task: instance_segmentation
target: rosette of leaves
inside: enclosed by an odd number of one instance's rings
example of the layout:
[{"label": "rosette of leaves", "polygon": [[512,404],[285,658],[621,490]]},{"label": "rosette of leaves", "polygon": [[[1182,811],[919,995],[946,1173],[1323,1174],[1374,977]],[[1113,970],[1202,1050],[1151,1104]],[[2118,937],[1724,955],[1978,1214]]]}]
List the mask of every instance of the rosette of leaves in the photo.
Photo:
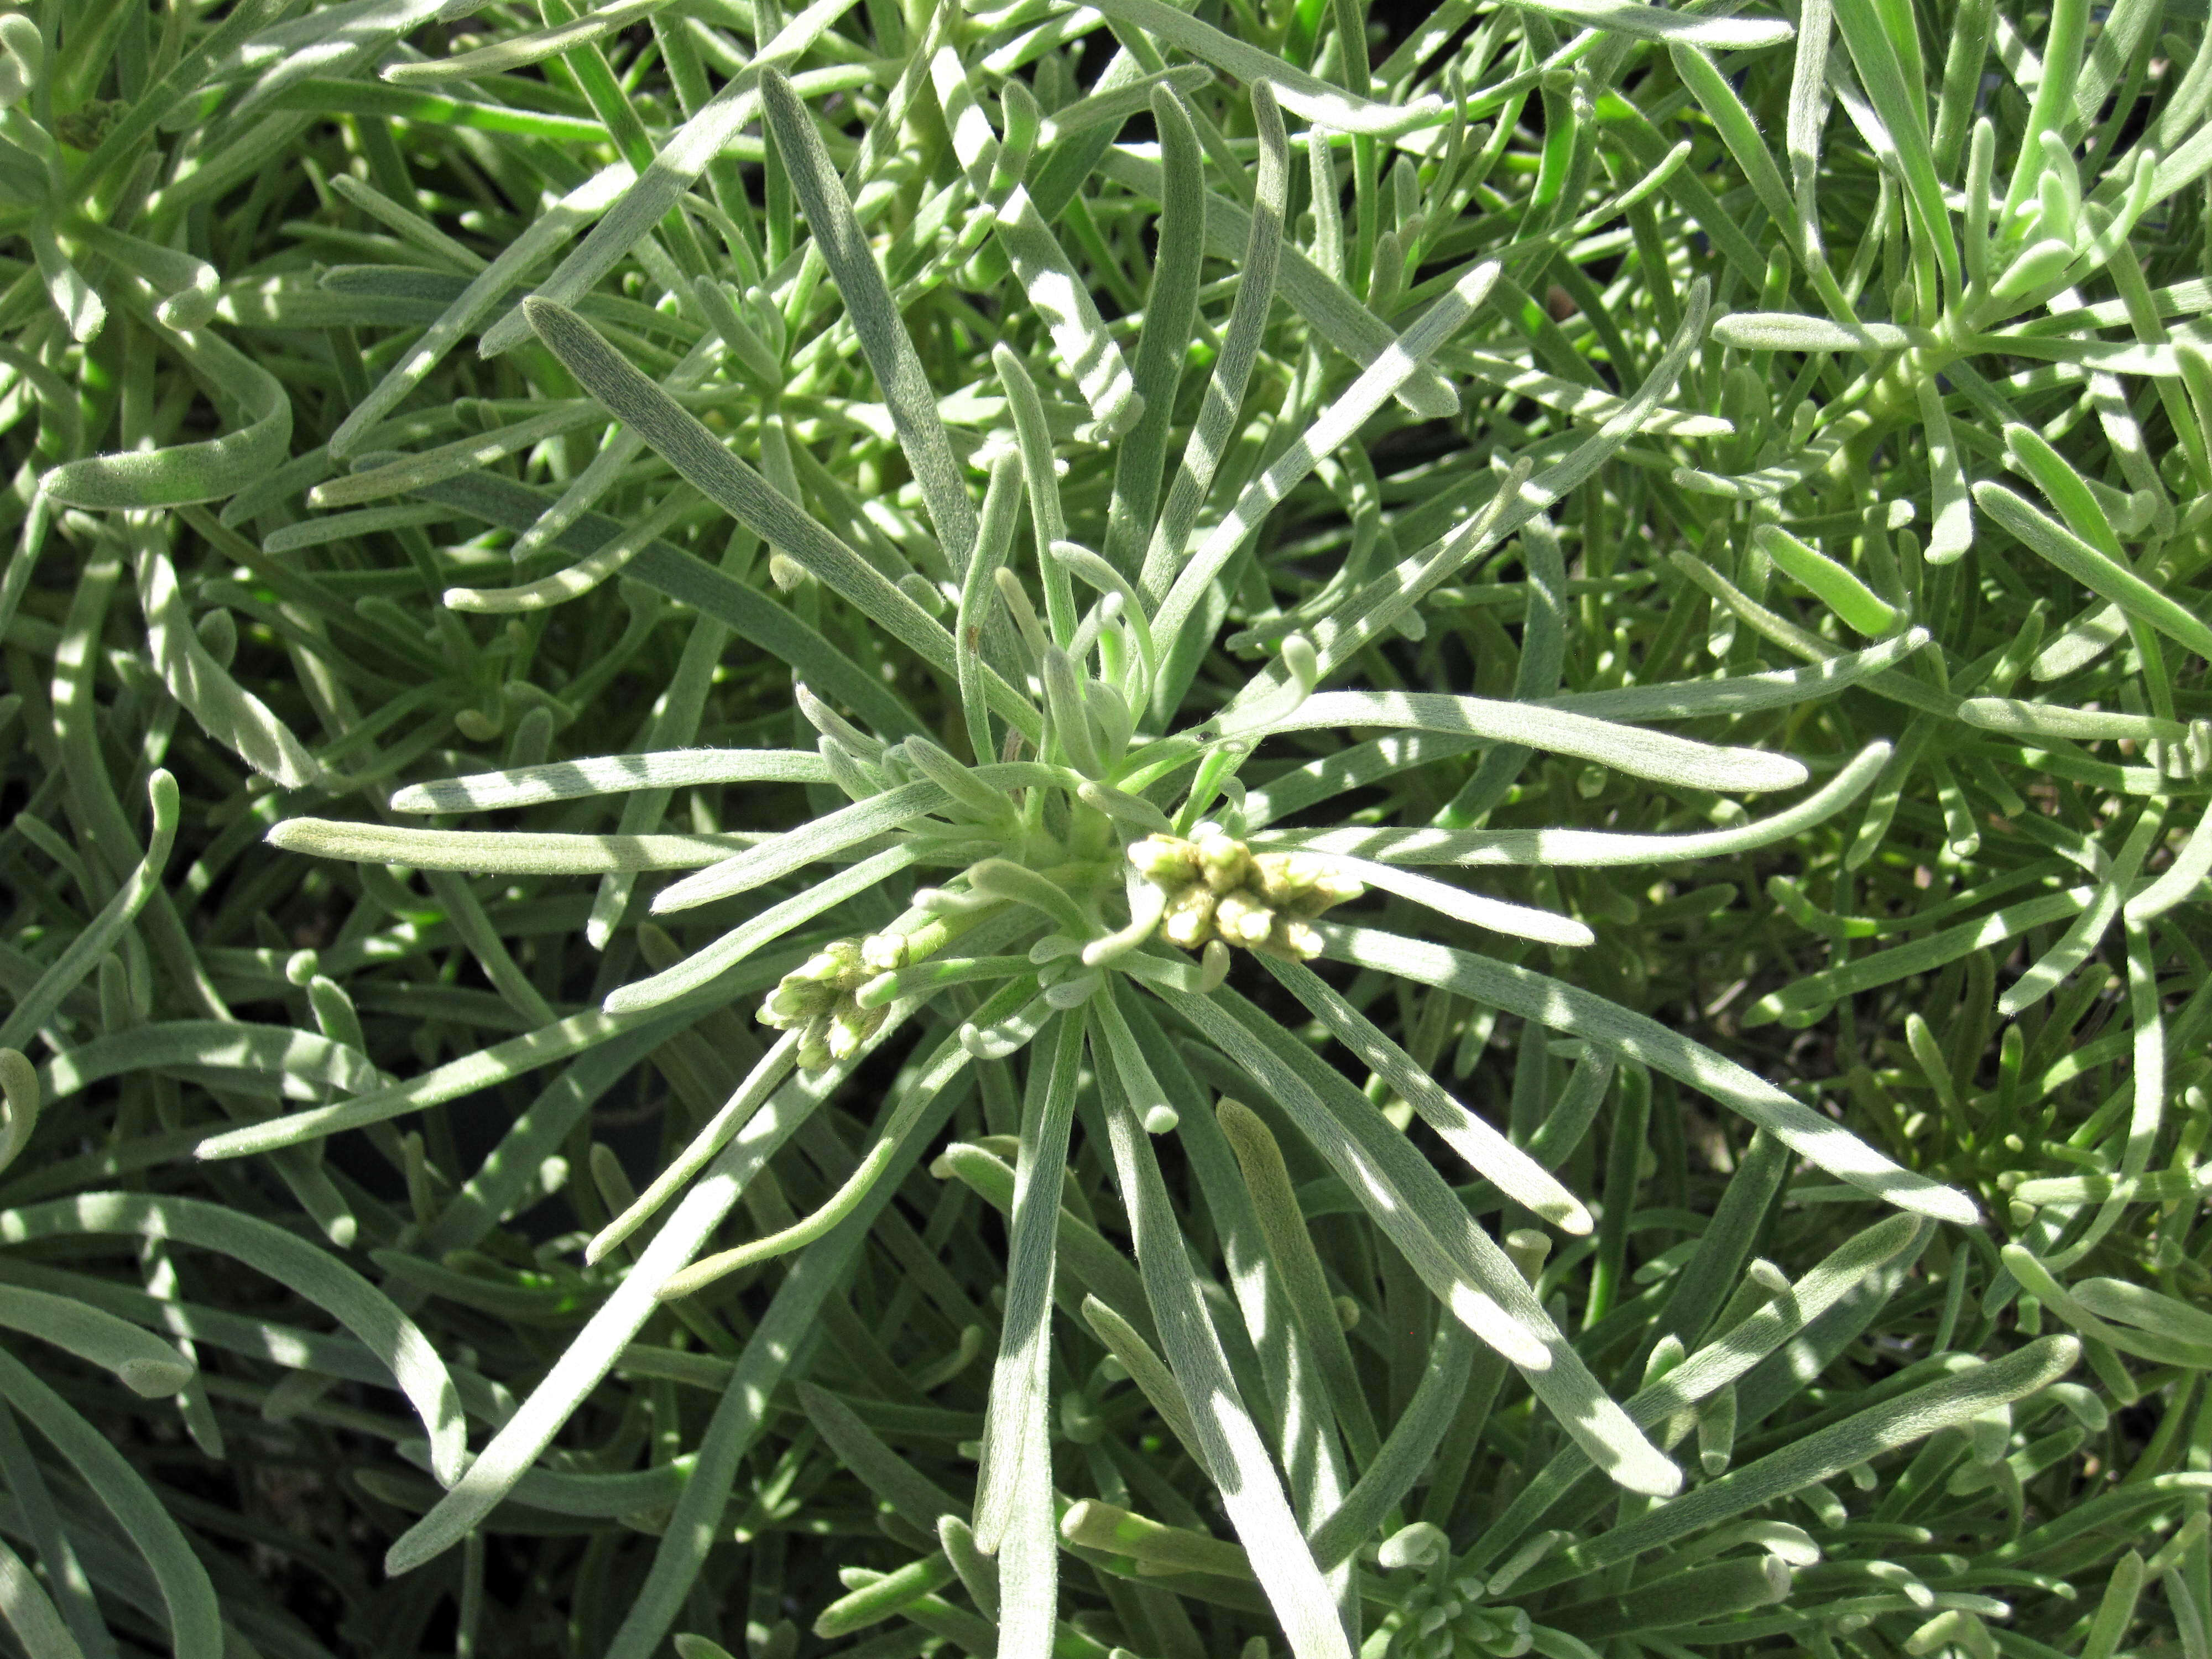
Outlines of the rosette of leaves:
[{"label": "rosette of leaves", "polygon": [[[9,646],[52,658],[15,710],[94,859],[9,970],[53,1100],[126,1076],[122,1127],[48,1110],[64,1163],[21,1202],[160,1167],[246,1208],[283,1188],[316,1258],[364,1243],[398,1304],[383,1350],[175,1311],[170,1280],[52,1282],[297,1378],[222,1396],[289,1424],[278,1460],[349,1465],[318,1425],[414,1451],[439,1481],[354,1469],[404,1568],[464,1547],[373,1594],[336,1567],[355,1628],[404,1644],[451,1592],[467,1643],[489,1640],[485,1536],[585,1537],[573,1604],[534,1577],[514,1641],[639,1658],[724,1601],[760,1654],[824,1641],[1183,1656],[1287,1635],[1297,1653],[1771,1645],[2110,1657],[2141,1616],[2202,1633],[2197,1197],[2203,860],[2196,650],[2203,30],[2134,5],[1995,24],[1989,9],[1803,8],[1790,22],[1618,5],[1439,10],[1372,63],[1359,9],[606,7],[588,15],[381,0],[148,25],[134,7],[43,8],[9,140],[50,163],[19,213],[11,416],[40,416],[1,611],[31,601]],[[679,1098],[637,1193],[587,1114],[646,1059]],[[95,784],[183,730],[192,868],[170,900],[160,797]],[[82,1504],[30,1546],[58,1587],[76,1547],[106,1602],[158,1603]],[[283,404],[160,306],[221,269],[218,307]],[[180,435],[198,385],[256,449],[219,477]],[[459,1476],[460,1413],[412,1370],[410,1316],[428,1322],[483,1447]],[[319,1158],[363,1129],[405,1195],[380,1200]],[[189,1555],[170,1551],[174,1640],[210,1651]],[[329,1400],[394,1377],[420,1389],[418,1426]],[[509,1225],[555,1189],[591,1242]],[[25,828],[44,886],[74,874],[67,839]],[[300,1636],[225,1579],[234,1629]],[[1969,1221],[1976,1188],[2012,1240],[1879,1212]],[[986,1206],[1006,1216],[1004,1260],[963,1238]],[[526,812],[487,828],[422,830],[422,812]],[[1488,1218],[1565,1236],[1551,1265]],[[53,1596],[88,1652],[100,1606]],[[1759,819],[1735,797],[1818,784]],[[313,133],[313,169],[255,168]],[[128,568],[145,627],[107,611]],[[245,1031],[224,998],[282,1010]]]},{"label": "rosette of leaves", "polygon": [[[1352,361],[1315,384],[1312,412],[1261,465],[1218,470],[1272,320],[1273,271],[1311,265],[1285,243],[1290,106],[1321,157],[1326,121],[1380,136],[1461,129],[1462,105],[1431,95],[1385,106],[1285,69],[1207,112],[1188,107],[1173,70],[1141,82],[1163,138],[1152,308],[1134,367],[1066,272],[1071,262],[1029,195],[1038,118],[1008,80],[994,122],[957,49],[923,40],[898,90],[936,100],[970,230],[921,245],[919,276],[981,260],[1008,319],[992,357],[1003,422],[960,455],[891,284],[901,252],[872,246],[861,213],[878,125],[842,173],[796,85],[772,64],[720,96],[760,112],[790,196],[796,281],[817,265],[842,303],[819,319],[873,380],[919,512],[902,548],[849,541],[804,509],[789,445],[761,424],[757,469],[718,438],[682,395],[745,364],[772,324],[764,288],[745,296],[753,322],[709,279],[690,285],[712,331],[665,383],[566,304],[593,275],[592,240],[485,339],[496,350],[525,324],[623,428],[563,497],[517,526],[541,544],[568,534],[620,460],[647,447],[770,550],[778,586],[863,618],[890,655],[873,689],[819,649],[792,653],[814,750],[649,750],[465,775],[399,792],[398,811],[487,811],[678,787],[780,781],[841,792],[849,802],[793,829],[747,838],[419,830],[295,817],[276,842],[320,856],[533,875],[700,867],[656,892],[654,915],[721,907],[715,936],[527,1041],[548,1058],[725,1003],[752,959],[864,894],[895,907],[884,925],[812,947],[761,1006],[782,1032],[706,1126],[591,1244],[595,1261],[684,1194],[617,1290],[454,1488],[392,1551],[400,1569],[447,1548],[507,1494],[660,1303],[791,1251],[844,1249],[967,1090],[1019,1100],[1007,1277],[975,1528],[1022,1632],[1049,1632],[1055,1614],[1046,1391],[1060,1185],[1085,1091],[1134,1237],[1142,1302],[1119,1315],[1187,1401],[1191,1438],[1297,1652],[1346,1651],[1342,1610],[1298,1516],[1322,1488],[1285,1486],[1188,1254],[1152,1139],[1175,1132],[1200,1170],[1241,1183],[1224,1233],[1260,1277],[1240,1346],[1286,1310],[1305,1344],[1342,1344],[1321,1273],[1293,1250],[1295,1206],[1256,1135],[1237,1166],[1199,1091],[1224,1077],[1274,1103],[1452,1322],[1517,1371],[1581,1452],[1631,1492],[1671,1494],[1681,1481],[1395,1120],[1231,978],[1230,944],[1248,946],[1266,998],[1286,996],[1504,1200],[1576,1234],[1592,1227],[1584,1201],[1449,1093],[1309,960],[1320,959],[1503,1008],[1585,1044],[1576,1111],[1594,1109],[1619,1057],[1703,1090],[1789,1149],[1875,1197],[1960,1222],[1974,1213],[1963,1198],[1888,1161],[1817,1111],[1656,1023],[1560,980],[1450,945],[1322,913],[1370,888],[1447,921],[1571,950],[1588,927],[1405,867],[1658,860],[1690,850],[1668,839],[1401,826],[1274,827],[1444,745],[1487,750],[1486,797],[1541,751],[1674,789],[1742,793],[1801,787],[1809,773],[1792,757],[1681,738],[1654,724],[1827,694],[1922,644],[1917,635],[1792,678],[1654,684],[1579,699],[1334,688],[1440,584],[1518,532],[1537,579],[1559,584],[1549,511],[1657,415],[1705,332],[1702,288],[1639,387],[1545,464],[1497,455],[1464,521],[1344,588],[1246,682],[1188,710],[1219,596],[1278,503],[1392,402],[1450,399],[1425,367],[1504,280],[1498,260],[1474,260],[1389,339],[1351,323]],[[764,1236],[694,1260],[767,1158],[847,1079],[890,1043],[914,1053],[857,1164],[817,1208]],[[1163,503],[1172,413],[1199,321],[1210,191],[1254,204],[1219,350]],[[418,1083],[216,1138],[204,1155],[271,1150],[416,1108]],[[1119,441],[1100,552],[1069,539],[1057,448]],[[1694,843],[1734,852],[1819,821],[1857,795],[1881,757],[1871,749],[1794,809]],[[623,531],[562,576],[448,601],[493,610],[559,602],[650,545]],[[1269,739],[1352,726],[1379,734],[1249,787],[1242,769]],[[380,482],[499,513],[513,490],[403,458]],[[1143,15],[1181,53],[1235,71],[1250,49],[1214,28]],[[1258,167],[1211,179],[1200,123],[1249,129]],[[649,171],[592,234],[648,229],[660,210]],[[965,756],[935,740],[931,710],[886,689],[936,684]],[[1346,1478],[1335,1429],[1322,1427],[1310,1480]],[[1040,386],[1079,389],[1088,414],[1064,427]],[[374,468],[318,489],[325,506],[367,495]],[[1372,1440],[1364,1408],[1336,1398],[1343,1432]],[[1325,279],[1320,309],[1374,315]],[[710,572],[669,565],[712,606]]]}]

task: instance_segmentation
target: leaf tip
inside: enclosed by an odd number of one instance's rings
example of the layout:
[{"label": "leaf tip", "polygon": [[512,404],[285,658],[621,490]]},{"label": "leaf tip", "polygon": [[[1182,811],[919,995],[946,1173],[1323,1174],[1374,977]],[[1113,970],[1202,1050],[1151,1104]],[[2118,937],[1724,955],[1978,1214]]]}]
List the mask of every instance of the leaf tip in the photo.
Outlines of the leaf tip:
[{"label": "leaf tip", "polygon": [[1645,1441],[1625,1454],[1608,1472],[1616,1483],[1627,1490],[1656,1498],[1667,1498],[1678,1495],[1685,1481],[1680,1468]]},{"label": "leaf tip", "polygon": [[1594,1230],[1594,1218],[1586,1206],[1578,1200],[1570,1198],[1568,1201],[1547,1206],[1543,1212],[1543,1218],[1563,1232],[1579,1237],[1589,1235]]},{"label": "leaf tip", "polygon": [[167,1359],[127,1359],[117,1368],[117,1374],[128,1387],[143,1397],[155,1398],[174,1395],[186,1387],[198,1373],[195,1367],[179,1358]]},{"label": "leaf tip", "polygon": [[1738,786],[1747,792],[1771,792],[1796,788],[1810,781],[1810,771],[1804,763],[1792,756],[1765,751],[1751,751],[1758,758],[1747,762],[1742,769],[1743,781]]},{"label": "leaf tip", "polygon": [[1979,1208],[1968,1195],[1956,1188],[1945,1186],[1934,1186],[1923,1194],[1922,1201],[1909,1206],[1936,1220],[1960,1226],[1977,1226],[1982,1218]]},{"label": "leaf tip", "polygon": [[424,1522],[419,1522],[394,1541],[385,1557],[385,1569],[388,1578],[398,1577],[426,1564],[441,1553],[446,1546],[425,1536]]}]

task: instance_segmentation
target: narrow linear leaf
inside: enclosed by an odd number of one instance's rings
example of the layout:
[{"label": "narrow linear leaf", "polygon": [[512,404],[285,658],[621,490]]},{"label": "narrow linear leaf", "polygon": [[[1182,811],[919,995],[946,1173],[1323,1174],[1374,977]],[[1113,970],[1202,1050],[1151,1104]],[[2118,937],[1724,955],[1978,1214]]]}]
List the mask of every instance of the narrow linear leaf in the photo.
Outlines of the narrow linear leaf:
[{"label": "narrow linear leaf", "polygon": [[1823,787],[1779,813],[1733,829],[1670,835],[1563,829],[1477,831],[1425,828],[1406,830],[1350,828],[1321,831],[1273,830],[1261,832],[1255,844],[1290,845],[1332,854],[1370,857],[1407,865],[1449,864],[1467,867],[1558,865],[1565,866],[1617,867],[1729,855],[1778,843],[1828,819],[1865,793],[1891,757],[1891,745],[1879,740],[1865,748]]},{"label": "narrow linear leaf", "polygon": [[1587,1207],[1546,1169],[1443,1090],[1381,1030],[1304,964],[1268,960],[1266,965],[1341,1041],[1388,1082],[1474,1170],[1547,1222],[1571,1234],[1589,1234],[1594,1223]]},{"label": "narrow linear leaf", "polygon": [[1524,1594],[1656,1549],[1896,1449],[2037,1392],[2065,1375],[2079,1358],[2080,1344],[2064,1335],[2040,1339],[1998,1360],[1977,1366],[1859,1413],[1735,1470],[1659,1510],[1616,1527],[1587,1544],[1576,1545],[1522,1581]]},{"label": "narrow linear leaf", "polygon": [[976,540],[977,520],[927,375],[839,177],[805,109],[787,78],[772,66],[760,70],[762,109],[814,237],[886,402],[903,452],[957,577],[964,572]]},{"label": "narrow linear leaf", "polygon": [[1238,1392],[1196,1284],[1172,1205],[1114,1047],[1091,1050],[1101,1066],[1108,1128],[1116,1172],[1131,1216],[1139,1268],[1160,1325],[1165,1355],[1192,1407],[1194,1425],[1228,1513],[1297,1659],[1351,1659],[1351,1650],[1328,1589],[1297,1523],[1279,1476]]},{"label": "narrow linear leaf", "polygon": [[301,817],[276,825],[265,838],[272,847],[314,857],[402,866],[421,869],[527,874],[594,874],[617,871],[693,870],[721,864],[750,848],[755,838],[731,836],[566,834],[514,831],[447,830]]},{"label": "narrow linear leaf", "polygon": [[2212,629],[2169,596],[2034,507],[2021,496],[1998,483],[1984,482],[1972,486],[1975,501],[1989,516],[2026,545],[2074,580],[2134,617],[2204,657],[2212,658]]},{"label": "narrow linear leaf", "polygon": [[[661,145],[646,172],[629,183],[584,240],[538,289],[539,297],[556,304],[571,306],[584,296],[672,211],[713,159],[723,153],[743,129],[760,118],[759,76],[764,67],[788,67],[857,3],[857,0],[819,0],[795,15]],[[533,325],[518,312],[486,331],[479,350],[486,358],[503,354],[526,341]]]},{"label": "narrow linear leaf", "polygon": [[656,896],[653,908],[656,915],[687,908],[742,893],[891,830],[924,814],[944,810],[951,799],[938,784],[921,779],[840,809],[798,829],[772,837],[671,885]]},{"label": "narrow linear leaf", "polygon": [[695,749],[601,757],[471,775],[409,786],[392,794],[392,808],[404,812],[441,813],[507,809],[631,790],[687,787],[738,782],[827,783],[830,776],[818,756],[801,750]]},{"label": "narrow linear leaf", "polygon": [[1223,566],[1294,485],[1355,434],[1474,312],[1503,272],[1497,261],[1486,261],[1466,274],[1372,364],[1239,497],[1234,507],[1194,552],[1162,603],[1155,625],[1163,635],[1174,635],[1184,627]]},{"label": "narrow linear leaf", "polygon": [[220,1659],[224,1651],[223,1626],[216,1592],[181,1528],[162,1502],[118,1449],[15,1358],[0,1352],[0,1395],[58,1450],[116,1522],[154,1577],[177,1659]]},{"label": "narrow linear leaf", "polygon": [[[533,298],[524,304],[532,327],[592,394],[615,416],[643,434],[648,444],[697,488],[775,547],[799,562],[940,672],[957,678],[956,650],[951,635],[908,595],[733,455],[694,416],[614,349],[580,317],[553,302]],[[986,666],[986,689],[994,711],[1034,738],[1041,726],[1029,701]]]},{"label": "narrow linear leaf", "polygon": [[1266,1014],[1224,988],[1207,999],[1162,988],[1162,1000],[1261,1084],[1346,1183],[1437,1297],[1474,1334],[1513,1363],[1560,1424],[1611,1477],[1629,1489],[1663,1496],[1680,1490],[1680,1473],[1648,1442],[1604,1391],[1534,1297],[1525,1279],[1494,1242],[1476,1225],[1437,1173],[1369,1101]]},{"label": "narrow linear leaf", "polygon": [[185,1196],[93,1192],[0,1212],[0,1238],[14,1244],[48,1238],[122,1234],[190,1243],[236,1259],[289,1287],[331,1314],[377,1357],[416,1411],[430,1438],[435,1469],[442,1481],[459,1478],[465,1453],[465,1425],[453,1383],[446,1366],[420,1328],[385,1295],[327,1254],[270,1223],[236,1213],[213,1203]]},{"label": "narrow linear leaf", "polygon": [[0,1049],[24,1049],[64,1001],[117,943],[158,890],[178,828],[181,794],[171,773],[156,769],[148,782],[152,821],[147,852],[112,899],[18,999],[8,1018],[0,1024]]},{"label": "narrow linear leaf", "polygon": [[1307,699],[1293,712],[1255,730],[1227,726],[1224,733],[1247,737],[1284,732],[1344,727],[1376,726],[1459,733],[1595,761],[1632,775],[1683,787],[1748,793],[1795,787],[1808,780],[1805,766],[1788,756],[1744,749],[1726,749],[1551,708],[1438,693],[1341,691],[1319,693]]},{"label": "narrow linear leaf", "polygon": [[39,480],[40,491],[63,504],[92,509],[125,509],[172,507],[227,498],[275,471],[287,458],[292,424],[291,404],[281,384],[266,370],[206,329],[168,330],[154,326],[216,392],[245,416],[246,424],[215,439],[155,449],[101,455],[63,463]]},{"label": "narrow linear leaf", "polygon": [[1595,1042],[1682,1081],[1727,1106],[1838,1177],[1901,1208],[1969,1225],[1979,1213],[1966,1195],[1898,1165],[1847,1130],[1717,1054],[1618,1004],[1539,973],[1445,946],[1322,921],[1314,924],[1330,957],[1435,985]]},{"label": "narrow linear leaf", "polygon": [[[817,1074],[790,1078],[714,1161],[678,1204],[621,1283],[598,1309],[542,1380],[435,1506],[391,1546],[386,1570],[395,1575],[414,1570],[454,1546],[507,1496],[584,1400],[620,1359],[623,1347],[662,1305],[658,1292],[699,1250],[737,1201],[745,1186],[810,1112],[849,1075],[849,1066],[836,1064]],[[759,1387],[757,1361],[752,1370],[742,1364],[730,1379],[732,1391]],[[770,1348],[764,1352],[780,1375],[790,1355]],[[796,1340],[806,1327],[781,1333],[787,1340]]]}]

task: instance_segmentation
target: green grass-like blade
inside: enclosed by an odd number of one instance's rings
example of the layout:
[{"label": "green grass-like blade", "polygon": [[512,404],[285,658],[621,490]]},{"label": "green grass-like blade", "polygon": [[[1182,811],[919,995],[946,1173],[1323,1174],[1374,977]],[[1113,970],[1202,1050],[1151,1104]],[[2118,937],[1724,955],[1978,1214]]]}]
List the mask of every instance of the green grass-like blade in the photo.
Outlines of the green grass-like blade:
[{"label": "green grass-like blade", "polygon": [[1648,1018],[1548,976],[1449,947],[1322,921],[1315,924],[1331,957],[1364,965],[1388,966],[1391,972],[1457,991],[1603,1045],[1698,1089],[1779,1138],[1816,1164],[1887,1202],[1943,1220],[1968,1224],[1978,1212],[1963,1194],[1899,1166],[1839,1126],[1723,1057]]}]

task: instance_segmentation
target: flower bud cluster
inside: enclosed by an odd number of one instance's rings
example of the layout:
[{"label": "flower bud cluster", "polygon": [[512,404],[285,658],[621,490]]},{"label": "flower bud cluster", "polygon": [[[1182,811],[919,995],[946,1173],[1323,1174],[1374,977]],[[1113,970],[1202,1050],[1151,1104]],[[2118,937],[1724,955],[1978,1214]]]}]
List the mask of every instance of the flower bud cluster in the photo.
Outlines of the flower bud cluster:
[{"label": "flower bud cluster", "polygon": [[761,1023],[778,1030],[799,1030],[801,1036],[796,1058],[800,1069],[814,1073],[849,1056],[882,1026],[889,1012],[889,1004],[865,1008],[855,1000],[858,989],[878,975],[908,964],[908,940],[903,934],[886,933],[832,941],[787,975],[765,999],[757,1016]]},{"label": "flower bud cluster", "polygon": [[1320,953],[1321,939],[1309,922],[1334,905],[1361,896],[1364,889],[1326,857],[1298,852],[1255,854],[1215,824],[1200,823],[1191,839],[1156,833],[1129,847],[1128,859],[1167,898],[1158,933],[1182,950],[1197,951],[1216,938],[1231,945],[1297,960],[1308,960]]}]

